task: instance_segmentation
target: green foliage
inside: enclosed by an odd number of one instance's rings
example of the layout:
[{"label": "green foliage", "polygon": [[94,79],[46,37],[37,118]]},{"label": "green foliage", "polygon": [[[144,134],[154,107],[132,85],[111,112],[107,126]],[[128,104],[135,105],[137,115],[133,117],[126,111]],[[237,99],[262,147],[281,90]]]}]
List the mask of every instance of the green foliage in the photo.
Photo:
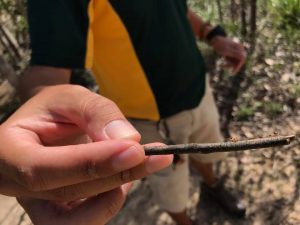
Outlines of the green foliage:
[{"label": "green foliage", "polygon": [[189,0],[189,5],[197,12],[207,21],[214,23],[217,21],[218,17],[217,13],[217,9],[215,4],[216,3],[209,0]]},{"label": "green foliage", "polygon": [[293,95],[297,98],[300,98],[300,84],[294,84],[292,87],[292,92],[291,90],[292,94],[295,94]]},{"label": "green foliage", "polygon": [[0,0],[0,11],[6,10],[7,11],[11,11],[11,8],[12,10],[14,3],[13,5],[13,1],[9,0]]},{"label": "green foliage", "polygon": [[264,105],[264,110],[267,115],[271,117],[275,117],[282,113],[283,111],[283,104],[278,102],[269,102],[265,104]]},{"label": "green foliage", "polygon": [[17,15],[16,18],[16,22],[18,30],[22,30],[27,29],[27,22],[26,18],[22,15]]},{"label": "green foliage", "polygon": [[300,35],[299,31],[300,23],[300,0],[271,0],[270,3],[270,9],[271,11],[274,15],[274,22],[277,24],[278,28],[279,28],[286,31],[288,35],[292,35],[293,37],[297,32],[299,36]]},{"label": "green foliage", "polygon": [[255,112],[262,106],[262,104],[261,102],[257,102],[253,105],[249,105],[245,103],[241,104],[236,112],[236,116],[238,120],[246,120],[253,116],[254,116]]},{"label": "green foliage", "polygon": [[[250,105],[246,103],[240,104],[235,114],[236,118],[239,120],[247,120],[254,116],[254,114],[258,111],[263,111],[271,118],[273,118],[279,115],[283,112],[283,104],[278,102],[270,102],[262,104],[261,102],[256,102],[252,105]],[[300,93],[300,87],[299,89],[299,95]]]},{"label": "green foliage", "polygon": [[255,112],[255,108],[247,105],[246,104],[242,104],[241,106],[240,104],[238,111],[237,110],[236,115],[238,120],[245,120],[253,116]]},{"label": "green foliage", "polygon": [[[229,35],[239,37],[240,35],[241,26],[240,19],[240,8],[241,6],[239,1],[235,1],[235,6],[233,10],[231,8],[231,2],[233,1],[226,0],[222,0],[220,1],[221,7],[218,6],[217,1],[205,0],[188,0],[189,6],[202,17],[205,21],[209,21],[213,25],[217,24],[221,24],[226,30]],[[222,20],[224,21],[221,21],[220,14],[222,15]]]},{"label": "green foliage", "polygon": [[21,14],[20,9],[19,7],[22,6],[26,5],[27,1],[28,0],[0,0],[0,12],[4,12],[11,14]]},{"label": "green foliage", "polygon": [[238,23],[232,23],[234,22],[228,23],[230,22],[226,23],[225,22],[224,26],[226,30],[227,33],[232,34],[238,34],[240,30],[240,27]]}]

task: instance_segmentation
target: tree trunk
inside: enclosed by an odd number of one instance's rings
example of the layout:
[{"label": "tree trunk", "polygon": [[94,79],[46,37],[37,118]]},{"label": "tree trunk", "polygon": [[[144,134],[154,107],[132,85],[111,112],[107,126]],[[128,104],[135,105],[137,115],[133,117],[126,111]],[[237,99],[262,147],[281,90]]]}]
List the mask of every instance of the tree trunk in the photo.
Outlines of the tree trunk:
[{"label": "tree trunk", "polygon": [[257,23],[257,0],[252,0],[251,3],[251,9],[250,26],[250,54],[252,54],[254,52],[256,43],[256,39]]},{"label": "tree trunk", "polygon": [[222,25],[223,21],[223,13],[222,9],[221,0],[216,0],[218,11],[219,19],[219,21]]},{"label": "tree trunk", "polygon": [[247,37],[247,12],[246,14],[247,7],[246,0],[241,0],[240,3],[240,8],[241,24],[241,33],[244,39]]},{"label": "tree trunk", "polygon": [[237,9],[237,5],[235,1],[236,0],[231,0],[230,3],[230,14],[231,22],[234,23],[235,23],[237,18],[238,18],[237,10],[238,8]]}]

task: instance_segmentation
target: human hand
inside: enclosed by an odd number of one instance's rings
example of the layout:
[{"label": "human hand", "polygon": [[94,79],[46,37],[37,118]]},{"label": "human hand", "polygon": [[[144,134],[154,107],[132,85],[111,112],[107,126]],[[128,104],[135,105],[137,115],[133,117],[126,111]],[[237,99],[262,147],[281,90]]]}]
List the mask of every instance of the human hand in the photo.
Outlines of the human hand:
[{"label": "human hand", "polygon": [[[1,181],[0,193],[8,196],[25,197],[63,202],[82,199],[112,190],[127,182],[141,178],[167,166],[172,162],[172,156],[157,156],[145,157],[143,148],[138,142],[140,138],[139,134],[124,117],[115,104],[107,99],[91,92],[84,88],[73,85],[60,85],[46,88],[26,103],[0,127],[0,177]],[[61,145],[63,139],[70,138],[85,133],[92,139],[92,143],[73,145]]]},{"label": "human hand", "polygon": [[25,210],[29,216],[34,225],[101,225],[105,224],[119,211],[125,200],[125,198],[129,189],[130,185],[126,184],[121,187],[88,199],[66,205],[61,205],[51,202],[43,200],[31,199],[25,198],[17,200]]},{"label": "human hand", "polygon": [[246,57],[246,53],[244,48],[242,44],[235,42],[232,40],[226,37],[220,36],[216,36],[210,42],[212,46],[217,53],[224,58],[226,62],[224,66],[228,68],[232,68],[232,72],[235,74],[240,71],[241,67],[245,64]]}]

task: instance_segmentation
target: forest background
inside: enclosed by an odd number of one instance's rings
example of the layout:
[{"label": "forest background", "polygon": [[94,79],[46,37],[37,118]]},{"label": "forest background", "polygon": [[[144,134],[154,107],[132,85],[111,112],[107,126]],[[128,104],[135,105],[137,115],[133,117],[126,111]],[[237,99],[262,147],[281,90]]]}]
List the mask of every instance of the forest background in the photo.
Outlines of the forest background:
[{"label": "forest background", "polygon": [[[211,82],[214,89],[221,117],[222,130],[226,139],[232,138],[241,140],[280,134],[296,134],[296,141],[286,147],[267,149],[254,152],[242,152],[230,154],[228,158],[217,165],[216,170],[222,176],[227,187],[241,192],[247,206],[247,218],[243,220],[232,218],[203,196],[199,199],[199,182],[201,178],[196,175],[192,175],[191,199],[188,206],[188,213],[201,224],[273,224],[300,224],[300,44],[300,0],[190,0],[189,4],[198,14],[213,24],[220,24],[225,27],[229,35],[244,44],[248,54],[247,65],[235,76],[220,67],[221,61],[215,53],[207,46],[199,43],[199,47],[203,53],[207,62]],[[0,122],[4,120],[19,107],[20,103],[16,94],[16,89],[19,77],[27,67],[30,56],[30,41],[28,35],[26,0],[0,0]],[[117,225],[131,224],[130,225],[172,224],[170,218],[151,201],[151,193],[146,180],[136,183],[123,210],[111,223]],[[1,208],[6,206],[4,200],[0,204],[0,225],[30,224],[28,219],[24,212],[13,203],[6,203],[14,209],[1,217]],[[92,89],[97,90],[92,78],[87,71],[74,71],[73,82],[82,84]]]}]

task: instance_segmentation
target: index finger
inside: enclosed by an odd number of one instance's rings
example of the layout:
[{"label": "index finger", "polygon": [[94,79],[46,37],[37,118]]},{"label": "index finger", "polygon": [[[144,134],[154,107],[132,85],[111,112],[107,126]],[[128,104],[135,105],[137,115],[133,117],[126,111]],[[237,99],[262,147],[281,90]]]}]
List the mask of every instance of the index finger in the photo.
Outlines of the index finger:
[{"label": "index finger", "polygon": [[[145,158],[143,147],[136,142],[123,140],[113,140],[111,141],[104,141],[78,145],[71,146],[51,147],[31,146],[31,150],[27,149],[23,151],[24,156],[9,160],[14,164],[19,165],[18,169],[11,167],[7,169],[8,173],[12,179],[26,188],[31,191],[43,191],[84,182],[113,175],[136,166],[143,162]],[[33,147],[35,151],[31,151]]]}]

